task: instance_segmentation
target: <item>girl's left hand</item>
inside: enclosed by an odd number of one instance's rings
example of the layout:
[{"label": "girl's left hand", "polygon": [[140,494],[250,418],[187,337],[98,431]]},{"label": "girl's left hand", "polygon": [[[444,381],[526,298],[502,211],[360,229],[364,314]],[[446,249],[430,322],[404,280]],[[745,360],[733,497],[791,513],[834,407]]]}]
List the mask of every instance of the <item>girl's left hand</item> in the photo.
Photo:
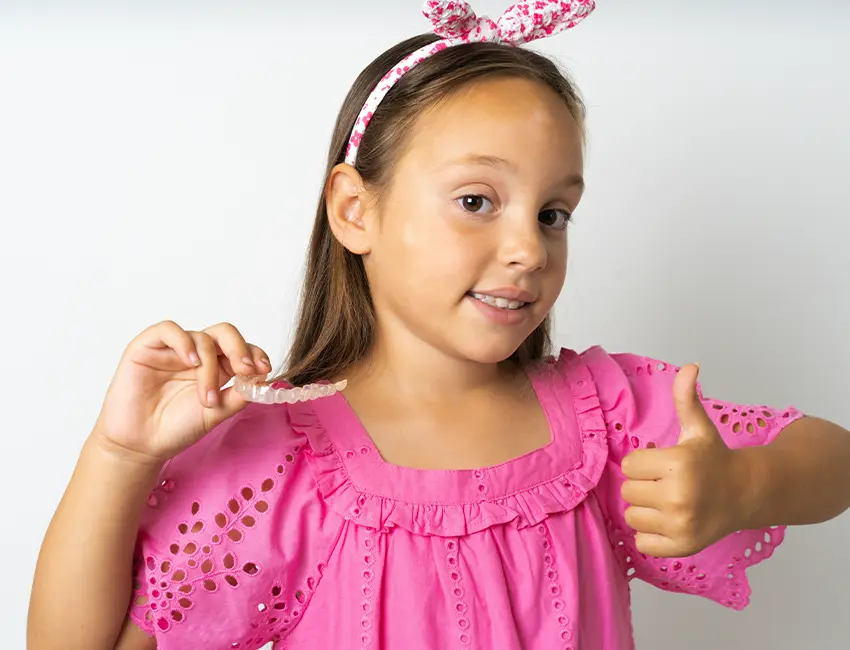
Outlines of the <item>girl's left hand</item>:
[{"label": "girl's left hand", "polygon": [[625,521],[636,530],[636,548],[643,554],[659,557],[689,557],[737,530],[743,515],[740,511],[747,472],[741,453],[728,447],[703,407],[695,389],[699,367],[693,364],[681,368],[673,383],[673,397],[682,431],[676,446],[664,449],[656,448],[636,450],[623,460],[622,469],[627,479],[622,486],[622,497],[630,505],[625,512]]}]

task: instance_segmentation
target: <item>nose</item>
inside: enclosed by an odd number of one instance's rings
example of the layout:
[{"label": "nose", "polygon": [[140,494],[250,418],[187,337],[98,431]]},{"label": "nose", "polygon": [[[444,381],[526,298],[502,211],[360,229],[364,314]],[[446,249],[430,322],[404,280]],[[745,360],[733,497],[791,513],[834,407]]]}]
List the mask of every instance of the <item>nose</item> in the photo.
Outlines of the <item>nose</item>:
[{"label": "nose", "polygon": [[545,269],[548,258],[548,252],[545,239],[535,212],[531,218],[526,214],[507,216],[501,220],[500,261],[506,265],[521,268],[527,272]]}]

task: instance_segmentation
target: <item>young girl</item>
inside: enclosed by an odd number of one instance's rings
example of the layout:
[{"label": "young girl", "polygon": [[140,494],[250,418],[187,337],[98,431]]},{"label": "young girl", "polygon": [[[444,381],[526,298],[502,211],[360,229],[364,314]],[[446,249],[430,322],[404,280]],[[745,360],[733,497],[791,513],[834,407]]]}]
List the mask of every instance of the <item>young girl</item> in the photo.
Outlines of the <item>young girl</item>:
[{"label": "young girl", "polygon": [[375,59],[356,79],[337,121],[309,252],[301,312],[286,371],[273,387],[348,380],[344,394],[311,388],[294,404],[248,404],[227,382],[237,374],[266,378],[271,369],[267,356],[227,323],[192,332],[166,321],[144,331],[127,347],[41,550],[28,624],[30,650],[256,649],[272,642],[277,649],[632,649],[628,583],[635,576],[667,590],[704,596],[736,610],[749,603],[746,569],[771,555],[789,526],[832,519],[850,505],[850,434],[834,425],[788,409],[738,405],[706,398],[696,384],[698,365],[679,368],[637,355],[563,351],[550,357],[549,314],[565,282],[568,223],[582,196],[584,109],[574,85],[549,60],[517,45],[573,27],[594,8],[591,0],[521,2],[496,21],[476,17],[463,2],[431,0],[424,7],[436,33],[406,40]]}]

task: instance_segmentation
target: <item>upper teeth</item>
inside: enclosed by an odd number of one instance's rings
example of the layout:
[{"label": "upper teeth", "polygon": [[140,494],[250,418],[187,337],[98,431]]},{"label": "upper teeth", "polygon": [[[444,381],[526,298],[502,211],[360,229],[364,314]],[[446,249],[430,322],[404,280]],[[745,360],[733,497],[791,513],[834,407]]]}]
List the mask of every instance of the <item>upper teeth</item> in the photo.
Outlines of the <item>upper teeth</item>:
[{"label": "upper teeth", "polygon": [[473,297],[487,304],[498,308],[514,310],[524,306],[526,303],[514,300],[510,300],[499,297],[494,297],[489,295],[477,293],[472,293]]}]

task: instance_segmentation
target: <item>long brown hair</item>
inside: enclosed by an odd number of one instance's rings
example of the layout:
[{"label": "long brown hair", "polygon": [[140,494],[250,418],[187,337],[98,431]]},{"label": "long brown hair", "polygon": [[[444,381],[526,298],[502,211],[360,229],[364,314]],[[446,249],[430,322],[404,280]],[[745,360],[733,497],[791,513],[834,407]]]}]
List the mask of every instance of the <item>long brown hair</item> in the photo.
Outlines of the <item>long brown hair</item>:
[{"label": "long brown hair", "polygon": [[[522,78],[546,83],[562,98],[577,123],[583,128],[585,107],[574,84],[553,61],[528,49],[491,43],[472,43],[447,48],[428,58],[402,77],[377,108],[360,144],[355,167],[370,191],[387,189],[394,164],[399,158],[416,118],[426,110],[473,83],[492,78]],[[324,190],[319,200],[310,242],[295,332],[282,378],[297,386],[339,376],[367,354],[373,341],[376,322],[374,308],[362,258],[344,248],[333,235],[329,224]],[[433,34],[425,34],[405,40],[380,55],[361,72],[346,96],[336,122],[329,150],[323,187],[327,187],[332,168],[343,162],[349,137],[358,114],[370,93],[388,71],[411,52],[439,39]],[[550,316],[547,317],[512,355],[511,360],[523,364],[539,360],[551,352]]]}]

